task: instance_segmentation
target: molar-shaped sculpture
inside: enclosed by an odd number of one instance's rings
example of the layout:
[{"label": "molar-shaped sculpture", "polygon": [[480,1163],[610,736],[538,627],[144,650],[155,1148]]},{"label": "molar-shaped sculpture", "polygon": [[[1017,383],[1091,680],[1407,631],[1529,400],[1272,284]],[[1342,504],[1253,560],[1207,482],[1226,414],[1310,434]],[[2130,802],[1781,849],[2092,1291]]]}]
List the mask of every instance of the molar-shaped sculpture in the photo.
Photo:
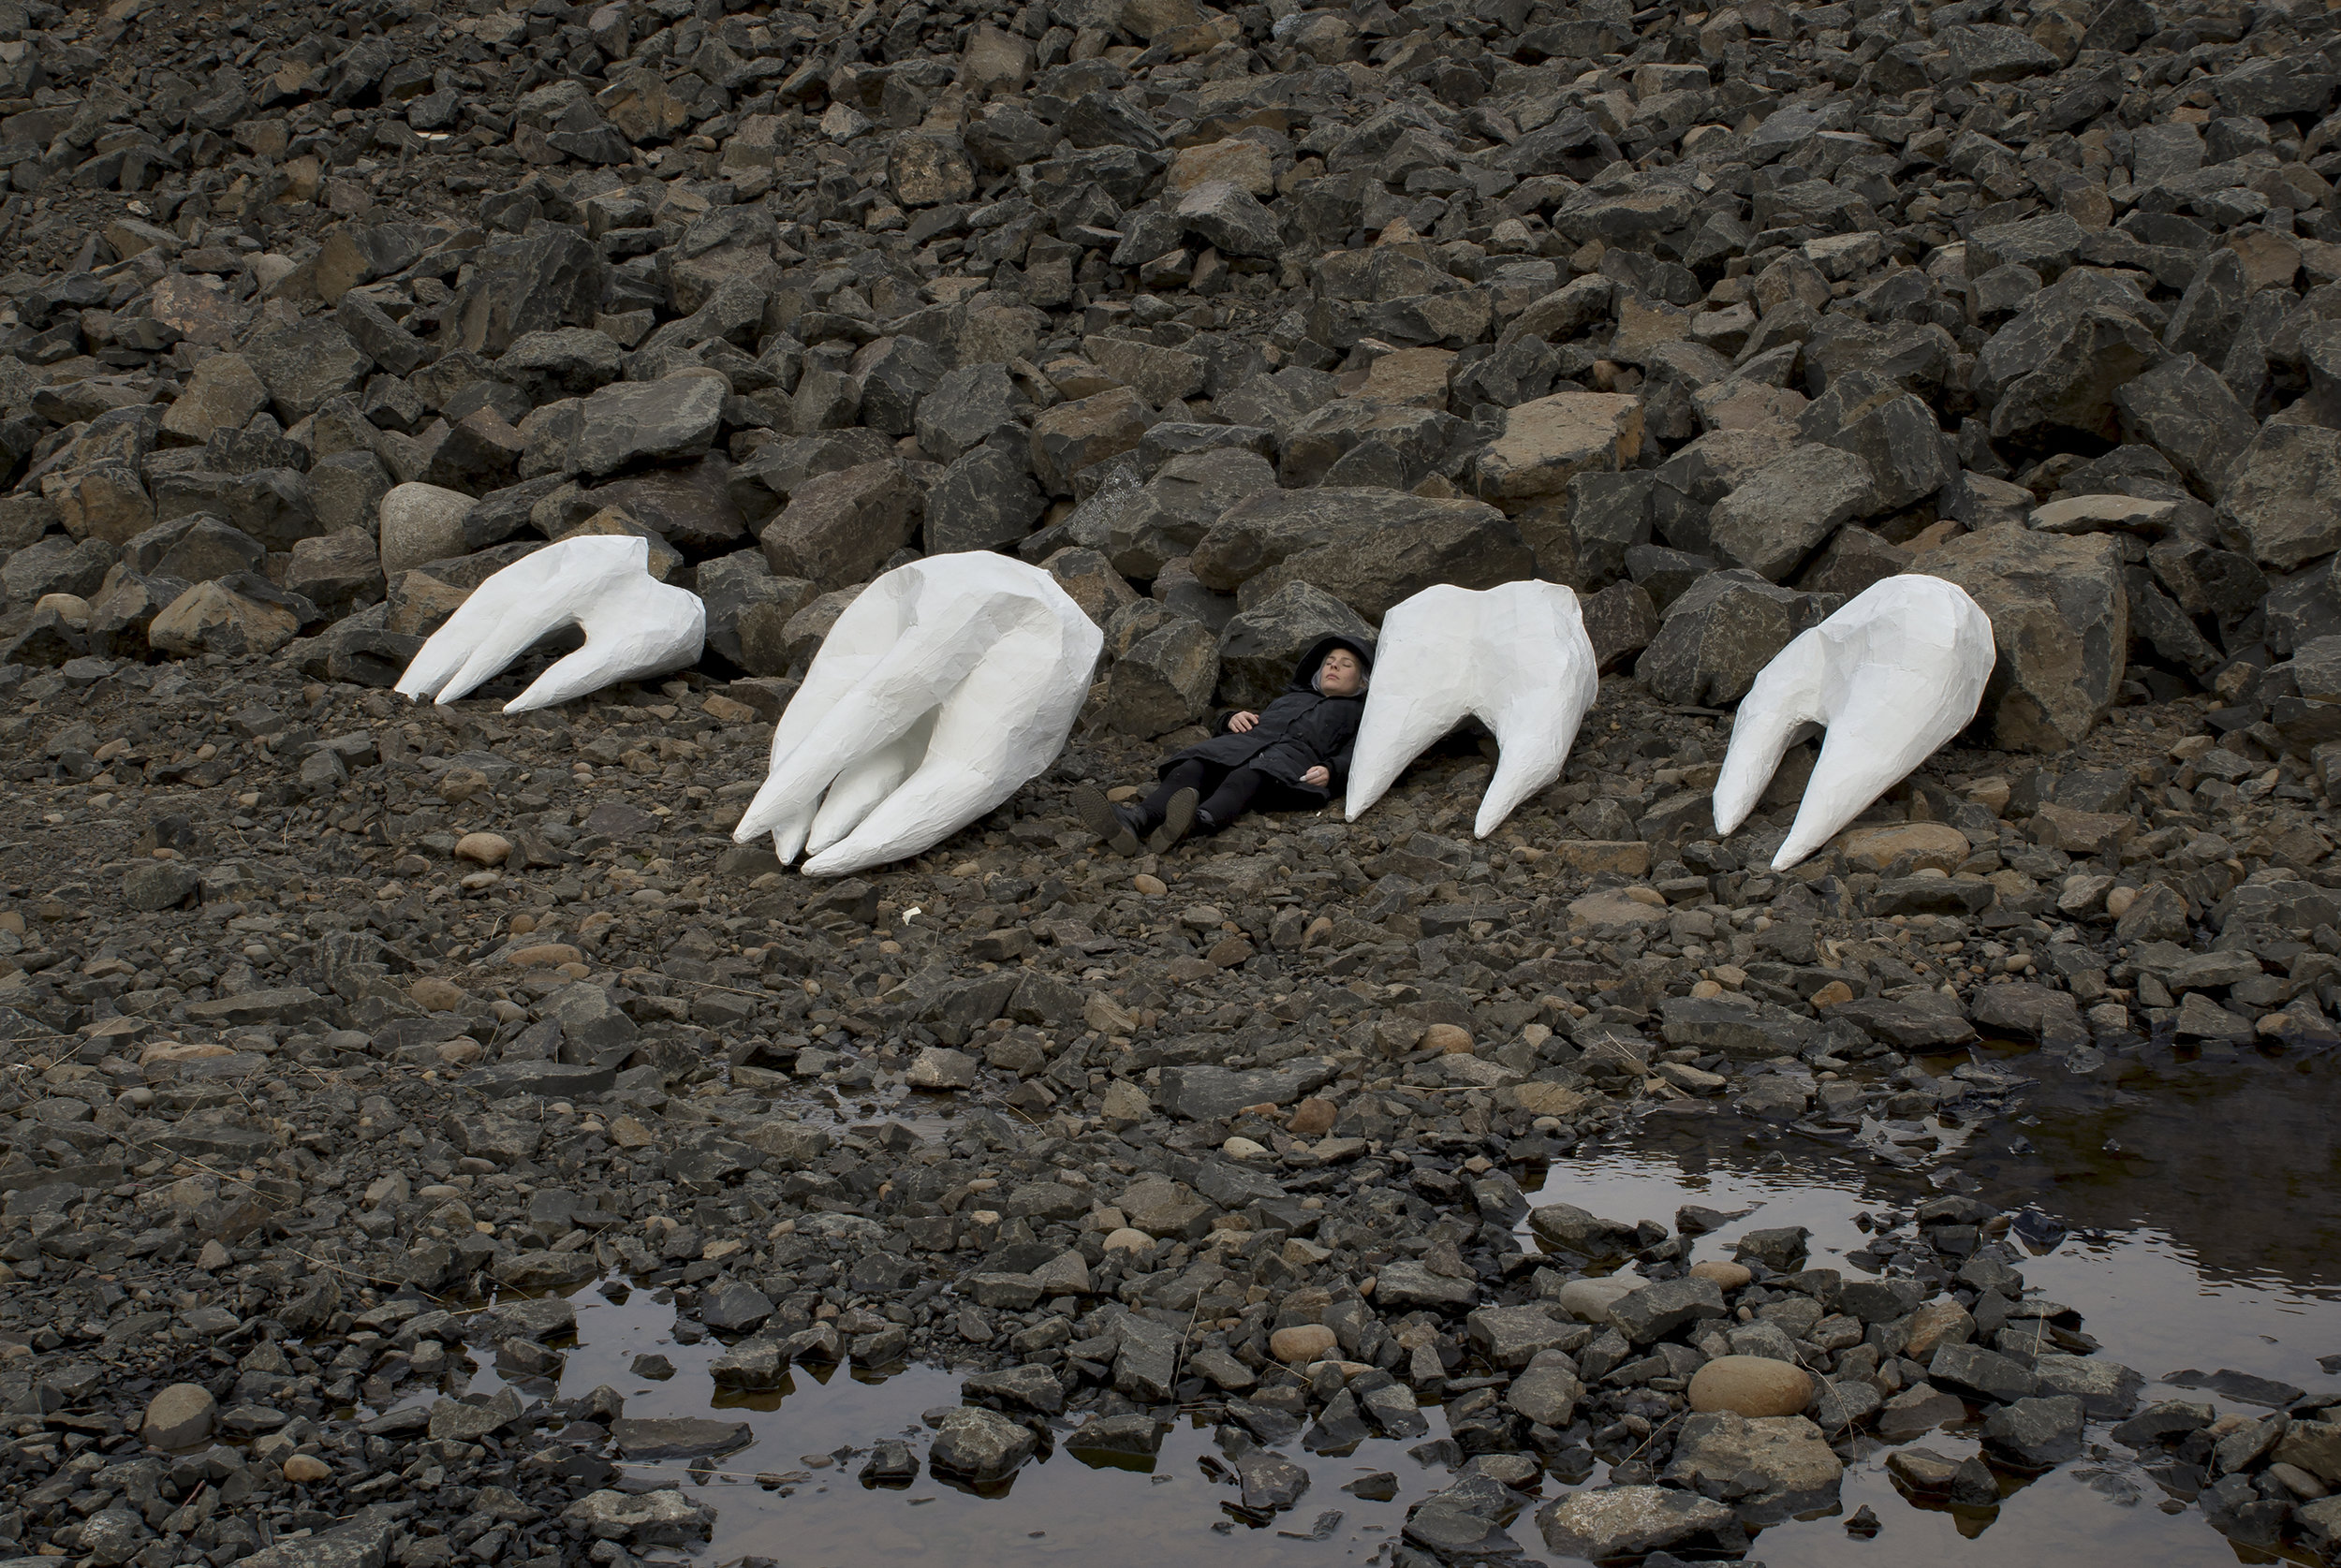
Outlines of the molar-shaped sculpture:
[{"label": "molar-shaped sculpture", "polygon": [[1713,798],[1718,832],[1729,835],[1747,818],[1789,746],[1822,725],[1827,734],[1789,833],[1771,864],[1783,871],[1811,855],[1973,719],[1996,659],[1992,628],[1984,612],[1955,584],[1922,574],[1882,579],[1787,645],[1764,668],[1741,704]]},{"label": "molar-shaped sculpture", "polygon": [[423,645],[395,689],[409,697],[434,696],[441,706],[454,702],[493,678],[544,635],[573,623],[584,632],[585,645],[552,665],[502,711],[514,714],[557,704],[616,683],[685,667],[699,661],[703,645],[706,609],[697,594],[657,581],[649,574],[649,541],[639,537],[592,535],[550,544],[488,578]]},{"label": "molar-shaped sculpture", "polygon": [[1047,572],[992,552],[932,556],[876,578],[838,617],[775,730],[770,773],[735,830],[740,843],[768,831],[784,864],[809,849],[802,870],[812,875],[840,875],[920,854],[1000,804],[1057,756],[1084,699],[1103,638],[1100,631]]},{"label": "molar-shaped sculpture", "polygon": [[1560,777],[1580,725],[1597,693],[1597,662],[1574,592],[1565,586],[1525,579],[1478,592],[1444,585],[1427,588],[1391,608],[1384,619],[1350,771],[1346,814],[1353,821],[1382,795],[1407,763],[1468,714],[1481,718],[1496,735],[1501,755],[1478,813],[1474,833],[1485,838],[1524,800]]}]

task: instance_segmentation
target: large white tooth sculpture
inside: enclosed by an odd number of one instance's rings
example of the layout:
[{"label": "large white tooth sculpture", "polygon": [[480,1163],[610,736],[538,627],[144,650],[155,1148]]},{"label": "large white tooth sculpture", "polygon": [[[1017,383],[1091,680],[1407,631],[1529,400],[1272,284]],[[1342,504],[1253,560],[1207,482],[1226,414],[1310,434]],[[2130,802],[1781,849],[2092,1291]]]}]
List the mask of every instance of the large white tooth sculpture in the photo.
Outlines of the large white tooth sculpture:
[{"label": "large white tooth sculpture", "polygon": [[552,543],[501,570],[481,584],[420,650],[395,689],[409,697],[434,696],[441,706],[454,702],[492,679],[544,635],[573,623],[585,633],[584,646],[555,663],[502,711],[512,714],[554,705],[619,682],[684,668],[699,660],[704,641],[705,606],[695,593],[658,581],[649,574],[649,541],[630,536],[591,535]]},{"label": "large white tooth sculpture", "polygon": [[1788,644],[1759,674],[1740,705],[1714,795],[1715,828],[1727,836],[1745,821],[1789,748],[1817,725],[1826,726],[1826,737],[1789,832],[1771,865],[1783,871],[1810,856],[1972,720],[1996,660],[1992,627],[1982,609],[1959,587],[1939,578],[1914,574],[1883,579]]},{"label": "large white tooth sculpture", "polygon": [[1046,571],[989,551],[931,556],[878,577],[838,617],[775,730],[769,775],[735,830],[740,843],[769,831],[784,865],[809,849],[802,870],[812,875],[841,875],[920,854],[1003,802],[1058,756],[1086,695],[1104,636]]},{"label": "large white tooth sculpture", "polygon": [[1484,839],[1525,799],[1559,779],[1581,724],[1597,693],[1597,662],[1573,590],[1553,583],[1524,580],[1476,592],[1448,585],[1429,587],[1392,608],[1384,618],[1347,790],[1347,816],[1352,821],[1377,800],[1409,762],[1467,715],[1476,716],[1494,731],[1500,759],[1479,809],[1474,834]]}]

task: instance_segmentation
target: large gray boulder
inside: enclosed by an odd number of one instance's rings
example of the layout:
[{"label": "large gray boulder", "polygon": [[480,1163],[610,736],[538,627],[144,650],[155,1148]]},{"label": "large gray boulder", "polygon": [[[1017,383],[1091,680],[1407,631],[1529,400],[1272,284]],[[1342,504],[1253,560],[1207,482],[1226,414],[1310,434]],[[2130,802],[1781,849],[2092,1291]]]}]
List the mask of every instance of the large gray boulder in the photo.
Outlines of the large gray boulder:
[{"label": "large gray boulder", "polygon": [[1745,477],[1709,510],[1706,531],[1716,554],[1775,583],[1789,576],[1843,524],[1874,509],[1877,492],[1869,466],[1858,456],[1832,446],[1801,445]]},{"label": "large gray boulder", "polygon": [[1211,632],[1198,622],[1165,611],[1160,624],[1137,641],[1112,667],[1108,676],[1104,702],[1094,713],[1092,721],[1105,727],[1144,737],[1160,736],[1200,720],[1207,711],[1219,674],[1215,643]]},{"label": "large gray boulder", "polygon": [[1994,438],[2058,439],[2061,432],[2075,431],[2111,440],[2119,435],[2114,393],[2162,356],[2156,333],[2140,319],[2147,303],[2130,286],[2105,272],[2078,267],[2032,297],[2024,310],[1990,338],[1977,359],[1974,380],[1977,392],[1991,403],[1990,432]]},{"label": "large gray boulder", "polygon": [[2272,420],[2254,436],[2233,461],[2217,513],[2218,524],[2231,544],[2260,565],[2286,572],[2341,548],[2341,507],[2334,504],[2341,490],[2341,432],[2312,424]]},{"label": "large gray boulder", "polygon": [[1020,416],[1028,412],[1028,404],[1003,365],[988,361],[947,371],[918,403],[914,423],[920,448],[933,462],[949,462],[996,434],[1023,431]]},{"label": "large gray boulder", "polygon": [[1972,596],[1992,621],[1998,657],[1980,714],[1996,746],[2009,750],[2058,753],[2081,742],[2118,697],[2128,664],[2128,615],[2121,550],[2115,540],[2102,535],[2070,538],[1999,527],[1962,536],[1922,555],[1919,570],[1957,583]]},{"label": "large gray boulder", "polygon": [[1637,674],[1660,700],[1682,706],[1714,707],[1738,701],[1771,658],[1813,619],[1811,596],[1770,584],[1753,571],[1734,569],[1710,573],[1672,601],[1637,665]]},{"label": "large gray boulder", "polygon": [[1259,604],[1293,580],[1312,582],[1374,622],[1397,603],[1428,586],[1443,582],[1478,590],[1529,577],[1535,564],[1515,526],[1496,508],[1478,501],[1429,499],[1390,490],[1333,487],[1303,491],[1269,490],[1237,504],[1208,529],[1189,558],[1196,577],[1207,587],[1238,593],[1244,608]]},{"label": "large gray boulder", "polygon": [[1156,578],[1169,561],[1188,555],[1214,523],[1235,504],[1276,487],[1276,471],[1258,453],[1236,447],[1181,453],[1167,460],[1141,491],[1112,513],[1100,547],[1122,575],[1143,582]]},{"label": "large gray boulder", "polygon": [[1799,419],[1799,432],[1859,458],[1868,471],[1872,493],[1862,516],[1903,510],[1935,494],[1960,474],[1955,453],[1927,404],[1890,378],[1870,371],[1854,371],[1838,376]]},{"label": "large gray boulder", "polygon": [[11,554],[0,567],[0,585],[12,602],[29,606],[48,593],[66,593],[87,598],[98,591],[119,556],[119,547],[96,537],[76,541],[60,535],[51,535]]},{"label": "large gray boulder", "polygon": [[2149,444],[2162,454],[2204,495],[2218,495],[2235,462],[2257,435],[2258,426],[2220,375],[2191,354],[2171,358],[2124,385],[2114,396],[2125,438]]},{"label": "large gray boulder", "polygon": [[1047,500],[1035,480],[1025,455],[1009,446],[989,442],[969,449],[950,462],[927,494],[922,533],[926,554],[1010,547],[1026,536],[1046,509]]},{"label": "large gray boulder", "polygon": [[281,420],[287,426],[310,416],[330,398],[356,393],[363,386],[372,359],[336,321],[319,316],[256,339],[244,346],[244,358],[267,389]]},{"label": "large gray boulder", "polygon": [[1031,1429],[995,1412],[979,1407],[964,1407],[948,1411],[940,1422],[930,1451],[930,1463],[935,1473],[979,1485],[1001,1481],[1014,1473],[1037,1450],[1038,1439]]},{"label": "large gray boulder", "polygon": [[1332,595],[1308,582],[1293,581],[1229,620],[1218,639],[1220,695],[1226,705],[1259,710],[1285,690],[1302,655],[1324,637],[1338,635],[1353,637],[1371,647],[1376,633],[1365,620]]},{"label": "large gray boulder", "polygon": [[776,575],[806,578],[827,592],[875,577],[893,552],[910,543],[915,530],[914,492],[901,463],[888,460],[821,474],[795,487],[788,506],[764,528],[758,541]]},{"label": "large gray boulder", "polygon": [[708,648],[752,675],[781,675],[788,669],[784,633],[788,621],[815,596],[815,585],[802,578],[776,576],[760,550],[746,550],[700,564],[696,575],[697,591],[706,607],[706,637]]},{"label": "large gray boulder", "polygon": [[1566,1558],[1602,1561],[1640,1557],[1723,1531],[1737,1524],[1731,1508],[1689,1490],[1650,1486],[1627,1485],[1593,1487],[1568,1493],[1545,1504],[1535,1517],[1548,1547]]},{"label": "large gray boulder", "polygon": [[1800,1414],[1749,1419],[1726,1411],[1691,1415],[1684,1424],[1663,1478],[1696,1491],[1730,1486],[1739,1494],[1734,1507],[1742,1523],[1756,1526],[1836,1503],[1844,1467],[1816,1425]]},{"label": "large gray boulder", "polygon": [[597,477],[646,461],[670,461],[705,452],[719,425],[726,384],[721,375],[686,371],[651,382],[611,384],[584,400],[569,452],[571,468]]},{"label": "large gray boulder", "polygon": [[218,517],[267,545],[271,550],[288,550],[294,542],[323,531],[317,521],[307,476],[297,469],[272,467],[234,474],[198,469],[157,475],[154,484],[155,521],[200,513]]}]

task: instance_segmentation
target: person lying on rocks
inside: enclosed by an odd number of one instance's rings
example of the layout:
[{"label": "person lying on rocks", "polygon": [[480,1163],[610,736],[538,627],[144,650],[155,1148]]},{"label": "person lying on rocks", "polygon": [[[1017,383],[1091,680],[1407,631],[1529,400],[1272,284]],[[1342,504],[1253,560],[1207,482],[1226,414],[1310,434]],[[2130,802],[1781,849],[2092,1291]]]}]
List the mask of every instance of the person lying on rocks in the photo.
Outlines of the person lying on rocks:
[{"label": "person lying on rocks", "polygon": [[1337,636],[1320,639],[1300,661],[1288,688],[1260,711],[1242,711],[1227,714],[1214,738],[1164,757],[1158,768],[1158,787],[1140,804],[1114,806],[1097,786],[1083,785],[1073,794],[1083,825],[1118,854],[1133,857],[1143,845],[1159,855],[1193,830],[1217,834],[1248,809],[1319,809],[1345,787],[1371,669],[1371,650],[1358,640]]}]

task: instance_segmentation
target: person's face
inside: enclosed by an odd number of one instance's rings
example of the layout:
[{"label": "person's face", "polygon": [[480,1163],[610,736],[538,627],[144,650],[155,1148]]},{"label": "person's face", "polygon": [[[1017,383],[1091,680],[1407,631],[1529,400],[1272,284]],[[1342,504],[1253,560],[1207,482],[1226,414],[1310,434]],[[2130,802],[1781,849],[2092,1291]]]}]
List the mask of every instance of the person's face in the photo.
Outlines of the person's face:
[{"label": "person's face", "polygon": [[1347,649],[1337,649],[1327,654],[1320,667],[1319,686],[1322,694],[1331,696],[1345,696],[1355,695],[1362,686],[1362,669],[1359,658]]}]

